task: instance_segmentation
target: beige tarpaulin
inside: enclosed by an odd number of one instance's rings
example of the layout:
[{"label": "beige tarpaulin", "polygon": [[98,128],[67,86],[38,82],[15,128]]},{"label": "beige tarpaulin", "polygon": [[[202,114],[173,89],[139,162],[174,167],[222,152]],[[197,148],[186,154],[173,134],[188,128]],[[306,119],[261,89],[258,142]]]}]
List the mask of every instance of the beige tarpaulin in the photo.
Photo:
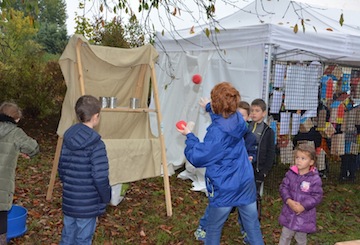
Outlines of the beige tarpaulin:
[{"label": "beige tarpaulin", "polygon": [[[140,48],[126,49],[90,45],[82,35],[74,35],[70,40],[59,61],[67,86],[67,90],[64,100],[60,120],[57,131],[60,139],[68,128],[77,122],[74,109],[77,99],[84,94],[88,94],[98,97],[117,97],[117,107],[113,109],[109,108],[102,109],[100,123],[96,129],[102,137],[106,145],[109,161],[109,177],[111,185],[144,179],[161,175],[162,161],[162,135],[155,137],[150,131],[149,113],[160,113],[159,110],[152,110],[148,108],[148,99],[151,79],[153,83],[152,88],[157,89],[154,67],[154,63],[158,55],[152,45],[146,45]],[[140,109],[129,109],[130,101],[133,97],[138,98]],[[62,140],[58,140],[57,152],[59,150]]]}]

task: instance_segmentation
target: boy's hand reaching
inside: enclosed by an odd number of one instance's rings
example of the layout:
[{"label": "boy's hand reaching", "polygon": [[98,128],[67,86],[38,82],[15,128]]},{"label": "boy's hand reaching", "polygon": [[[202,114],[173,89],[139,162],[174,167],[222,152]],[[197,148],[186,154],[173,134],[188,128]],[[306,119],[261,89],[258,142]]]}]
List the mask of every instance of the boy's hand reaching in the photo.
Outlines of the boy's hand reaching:
[{"label": "boy's hand reaching", "polygon": [[200,98],[199,104],[204,110],[206,106],[210,101],[210,99],[202,97],[203,98]]}]

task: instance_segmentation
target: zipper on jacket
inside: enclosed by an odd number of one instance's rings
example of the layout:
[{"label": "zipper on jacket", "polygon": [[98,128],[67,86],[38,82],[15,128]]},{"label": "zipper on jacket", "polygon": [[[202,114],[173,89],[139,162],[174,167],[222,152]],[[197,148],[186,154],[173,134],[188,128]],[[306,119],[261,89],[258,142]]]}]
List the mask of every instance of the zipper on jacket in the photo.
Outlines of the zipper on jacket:
[{"label": "zipper on jacket", "polygon": [[260,138],[258,145],[257,152],[257,159],[256,168],[256,172],[260,173],[258,172],[260,172],[259,169],[259,163],[258,158],[259,160],[260,147],[261,143],[266,131],[267,131],[269,127],[266,123],[266,126],[263,131]]}]

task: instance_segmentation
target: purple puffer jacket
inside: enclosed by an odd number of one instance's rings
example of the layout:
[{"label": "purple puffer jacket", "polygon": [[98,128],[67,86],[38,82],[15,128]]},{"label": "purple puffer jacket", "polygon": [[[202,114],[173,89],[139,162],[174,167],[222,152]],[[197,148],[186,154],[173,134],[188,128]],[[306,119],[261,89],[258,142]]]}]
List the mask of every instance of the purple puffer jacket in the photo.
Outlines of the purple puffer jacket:
[{"label": "purple puffer jacket", "polygon": [[[315,167],[310,172],[304,175],[299,175],[297,166],[293,166],[286,174],[280,186],[280,194],[284,204],[283,205],[279,220],[280,225],[284,226],[291,230],[306,233],[314,233],[316,230],[316,206],[321,202],[323,195],[322,182]],[[298,215],[286,204],[286,200],[289,198],[300,203],[305,209],[302,213]]]}]

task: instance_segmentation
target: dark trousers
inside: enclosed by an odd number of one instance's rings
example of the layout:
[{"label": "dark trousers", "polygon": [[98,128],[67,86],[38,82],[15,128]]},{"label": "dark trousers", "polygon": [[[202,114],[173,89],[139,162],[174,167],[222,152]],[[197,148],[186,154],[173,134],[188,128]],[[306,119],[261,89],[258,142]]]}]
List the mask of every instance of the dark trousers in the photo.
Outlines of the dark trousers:
[{"label": "dark trousers", "polygon": [[356,163],[356,158],[357,156],[353,154],[345,154],[341,156],[341,163],[340,174],[340,178],[344,179],[353,180],[355,179]]},{"label": "dark trousers", "polygon": [[6,234],[7,232],[7,223],[8,211],[0,211],[0,235],[2,234]]},{"label": "dark trousers", "polygon": [[261,206],[262,192],[263,184],[264,182],[260,180],[256,180],[257,199],[256,200],[257,204],[258,216],[259,222],[261,219]]}]

